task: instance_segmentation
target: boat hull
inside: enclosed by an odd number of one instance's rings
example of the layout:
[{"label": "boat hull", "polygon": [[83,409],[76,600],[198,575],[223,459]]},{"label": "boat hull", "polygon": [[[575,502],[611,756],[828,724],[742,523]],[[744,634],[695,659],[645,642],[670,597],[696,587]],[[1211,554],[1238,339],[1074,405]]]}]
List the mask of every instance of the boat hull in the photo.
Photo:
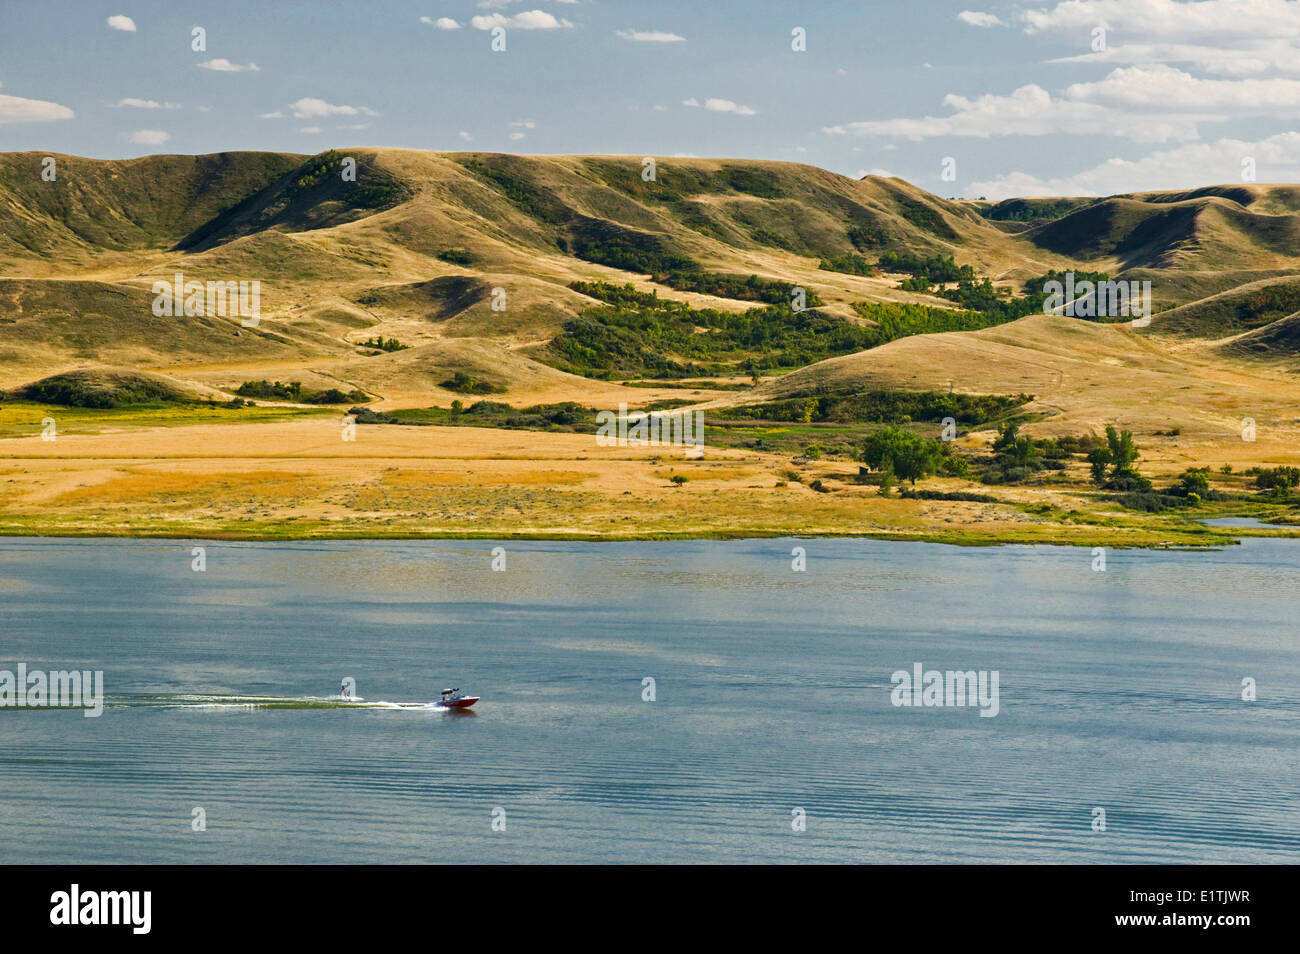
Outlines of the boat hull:
[{"label": "boat hull", "polygon": [[436,706],[440,708],[457,709],[462,709],[471,707],[479,701],[480,697],[464,697],[459,699],[448,701],[440,701]]}]

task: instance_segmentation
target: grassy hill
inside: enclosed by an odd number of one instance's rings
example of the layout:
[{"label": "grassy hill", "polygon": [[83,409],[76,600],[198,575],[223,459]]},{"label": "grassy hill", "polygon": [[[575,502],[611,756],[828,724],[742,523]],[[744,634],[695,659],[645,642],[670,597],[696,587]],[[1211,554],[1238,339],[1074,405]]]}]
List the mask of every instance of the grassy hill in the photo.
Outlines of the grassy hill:
[{"label": "grassy hill", "polygon": [[[863,380],[882,373],[877,352],[942,367],[953,341],[1004,341],[1034,331],[1035,346],[1064,358],[1097,345],[1094,329],[1077,323],[1023,321],[975,332],[922,333],[880,349],[868,305],[921,307],[914,315],[940,315],[958,306],[870,266],[887,252],[952,259],[1014,295],[1028,278],[1072,268],[1150,281],[1163,312],[1153,324],[1151,341],[1223,343],[1221,361],[1292,354],[1290,324],[1266,330],[1300,309],[1300,197],[1300,187],[1247,185],[1097,198],[1019,199],[994,204],[943,200],[896,178],[853,179],[794,162],[663,158],[648,179],[640,157],[511,155],[358,148],[311,156],[246,152],[104,161],[57,155],[57,180],[41,180],[41,153],[0,154],[0,386],[13,387],[77,368],[129,368],[227,388],[268,375],[365,390],[392,407],[451,400],[439,383],[459,369],[518,394],[619,395],[613,380],[654,366],[656,341],[672,342],[668,365],[744,378],[750,367],[781,370],[831,354],[832,368],[862,367]],[[262,319],[255,329],[221,317],[154,317],[151,285],[178,272],[194,281],[260,281]],[[634,291],[614,306],[575,289],[628,286]],[[792,312],[785,298],[798,287],[819,304],[804,316]],[[405,350],[378,356],[361,345],[377,337],[399,341]],[[993,323],[926,319],[912,322],[922,331]],[[997,383],[1019,387],[1037,374],[1006,370]],[[820,268],[827,260],[863,262],[858,271]]]},{"label": "grassy hill", "polygon": [[138,250],[168,247],[261,190],[302,162],[304,157],[273,153],[234,152],[197,156],[152,156],[130,160],[98,160],[55,154],[55,181],[42,180],[43,152],[0,154],[0,258],[6,259],[5,274],[21,274],[24,260],[59,258],[81,261],[97,252]]}]

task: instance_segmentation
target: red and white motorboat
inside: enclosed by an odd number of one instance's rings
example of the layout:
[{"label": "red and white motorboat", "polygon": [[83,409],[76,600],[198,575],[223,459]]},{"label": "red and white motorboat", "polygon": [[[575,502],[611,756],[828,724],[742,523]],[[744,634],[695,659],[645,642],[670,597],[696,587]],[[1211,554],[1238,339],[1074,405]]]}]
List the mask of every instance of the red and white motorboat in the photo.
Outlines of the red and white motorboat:
[{"label": "red and white motorboat", "polygon": [[448,688],[441,692],[440,699],[436,704],[437,708],[458,709],[468,709],[479,701],[481,697],[463,695],[458,688],[454,689]]}]

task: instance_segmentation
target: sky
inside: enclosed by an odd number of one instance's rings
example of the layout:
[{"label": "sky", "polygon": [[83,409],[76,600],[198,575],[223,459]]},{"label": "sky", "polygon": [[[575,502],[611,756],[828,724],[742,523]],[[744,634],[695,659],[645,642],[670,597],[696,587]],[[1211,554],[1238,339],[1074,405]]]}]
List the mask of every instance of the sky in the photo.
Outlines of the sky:
[{"label": "sky", "polygon": [[1041,3],[922,0],[407,0],[360,2],[292,0],[0,0],[0,151],[40,151],[106,158],[248,149],[315,154],[329,148],[396,147],[433,150],[750,158],[804,162],[846,175],[894,174],[942,196],[1093,195],[1249,181],[1300,182],[1300,0],[1075,0]]}]

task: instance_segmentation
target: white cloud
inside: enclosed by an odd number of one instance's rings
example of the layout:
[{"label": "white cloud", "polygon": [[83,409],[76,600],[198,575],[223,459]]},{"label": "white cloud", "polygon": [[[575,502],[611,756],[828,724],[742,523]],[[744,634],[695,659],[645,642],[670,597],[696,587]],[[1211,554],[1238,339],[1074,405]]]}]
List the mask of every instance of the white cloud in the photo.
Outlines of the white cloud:
[{"label": "white cloud", "polygon": [[1024,85],[1009,95],[986,94],[970,99],[953,93],[945,97],[942,104],[954,110],[950,115],[854,122],[825,128],[827,134],[874,134],[920,140],[941,136],[988,137],[1006,135],[1048,135],[1081,134],[1116,136],[1143,142],[1198,139],[1200,123],[1253,115],[1265,117],[1300,117],[1300,80],[1280,78],[1234,80],[1199,78],[1171,66],[1158,65],[1115,69],[1100,81],[1072,84],[1057,97],[1035,84]]},{"label": "white cloud", "polygon": [[278,110],[271,112],[260,114],[259,118],[266,119],[277,119],[284,118],[284,113]]},{"label": "white cloud", "polygon": [[1186,63],[1206,72],[1228,75],[1251,75],[1267,71],[1300,72],[1300,59],[1296,54],[1295,41],[1300,38],[1300,5],[1290,0],[1196,0],[1190,3],[1173,0],[1068,0],[1048,9],[1028,10],[1018,15],[1028,35],[1047,35],[1091,43],[1092,31],[1099,26],[1107,30],[1105,50],[1052,60],[1058,63],[1093,62],[1116,64]]},{"label": "white cloud", "polygon": [[253,62],[246,65],[236,64],[224,58],[215,58],[196,65],[200,68],[220,72],[257,72],[261,69]]},{"label": "white cloud", "polygon": [[126,32],[136,32],[136,25],[132,19],[124,15],[115,15],[107,17],[107,24],[111,29]]},{"label": "white cloud", "polygon": [[341,115],[349,116],[361,115],[375,116],[379,114],[366,107],[355,107],[348,105],[337,105],[318,98],[304,97],[288,106],[294,118],[301,119]]},{"label": "white cloud", "polygon": [[111,105],[115,107],[126,107],[146,109],[166,109],[171,110],[180,108],[180,104],[141,99],[132,97],[128,97],[120,100],[116,103]]},{"label": "white cloud", "polygon": [[165,131],[144,129],[136,131],[129,134],[128,138],[130,142],[137,144],[155,146],[164,144],[171,139],[171,135]]},{"label": "white cloud", "polygon": [[470,25],[479,30],[489,30],[498,26],[523,30],[546,30],[569,29],[575,25],[565,19],[558,19],[551,14],[541,10],[531,10],[508,16],[498,13],[471,17]]},{"label": "white cloud", "polygon": [[1253,113],[1267,115],[1300,115],[1300,80],[1285,78],[1203,79],[1166,65],[1115,69],[1101,81],[1071,84],[1065,91],[1065,96],[1073,101],[1099,103],[1126,109],[1181,110],[1198,113],[1208,111],[1235,117]]},{"label": "white cloud", "polygon": [[[1104,49],[1058,59],[1051,62],[1102,66],[1110,70],[1103,78],[1050,90],[1030,82],[1007,94],[991,92],[972,97],[953,93],[941,100],[949,114],[844,123],[823,128],[826,133],[888,136],[918,140],[947,136],[966,137],[1073,135],[1107,136],[1154,143],[1198,140],[1204,124],[1245,118],[1300,119],[1300,3],[1295,0],[1062,0],[1044,8],[1022,10],[1013,17],[1029,36],[1044,35],[1075,49],[1086,50],[1104,33]],[[980,11],[964,10],[957,19],[978,28],[1006,24],[1000,17]]]},{"label": "white cloud", "polygon": [[512,141],[516,141],[524,139],[526,134],[519,132],[511,132],[508,138]]},{"label": "white cloud", "polygon": [[312,134],[318,134],[322,132],[321,126],[311,126],[309,127],[302,127],[297,131],[301,133]]},{"label": "white cloud", "polygon": [[1136,160],[1113,158],[1089,169],[1062,176],[1042,178],[1018,170],[991,180],[971,183],[964,191],[994,200],[1024,196],[1110,195],[1144,191],[1163,191],[1237,182],[1241,180],[1244,159],[1254,159],[1259,182],[1300,181],[1300,132],[1291,131],[1253,142],[1223,138],[1212,143],[1194,143],[1156,152]]},{"label": "white cloud", "polygon": [[509,123],[509,127],[532,129],[536,128],[536,121],[529,119],[519,121],[513,121]]},{"label": "white cloud", "polygon": [[657,31],[625,30],[616,30],[616,35],[624,39],[637,42],[667,43],[686,42],[685,37],[673,33]]},{"label": "white cloud", "polygon": [[990,13],[977,11],[963,11],[957,14],[958,20],[968,25],[981,28],[988,28],[1005,25],[996,15]]},{"label": "white cloud", "polygon": [[749,116],[757,115],[757,110],[747,106],[741,105],[729,100],[718,98],[709,98],[701,104],[696,98],[692,97],[683,101],[683,105],[690,107],[703,108],[710,111],[733,113],[738,115]]},{"label": "white cloud", "polygon": [[470,142],[473,138],[471,134],[467,131],[462,130],[457,133],[458,137],[462,140],[466,142]]},{"label": "white cloud", "polygon": [[1139,42],[1160,39],[1170,41],[1200,41],[1213,46],[1237,46],[1280,36],[1300,37],[1300,6],[1289,0],[1144,0],[1064,0],[1051,9],[1026,10],[1019,15],[1027,34],[1049,33],[1090,36],[1094,26],[1105,26],[1108,31]]},{"label": "white cloud", "polygon": [[1130,43],[1109,46],[1103,51],[1053,59],[1048,62],[1059,64],[1128,64],[1147,65],[1163,63],[1188,64],[1205,73],[1230,76],[1249,76],[1269,72],[1300,73],[1300,60],[1293,40],[1274,39],[1253,44],[1248,50],[1194,44]]},{"label": "white cloud", "polygon": [[442,30],[456,30],[461,29],[461,25],[454,19],[447,17],[439,17],[436,20],[427,16],[421,16],[419,22],[433,26],[437,29]]},{"label": "white cloud", "polygon": [[[956,94],[947,95],[942,103],[955,111],[944,117],[905,118],[857,122],[824,128],[824,132],[834,135],[855,134],[877,134],[919,140],[941,136],[988,137],[996,135],[1048,135],[1067,131],[1096,134],[1117,134],[1110,111],[1099,105],[1088,103],[1074,103],[1054,98],[1039,86],[1031,84],[1016,89],[1009,97],[987,94],[972,100]],[[1156,130],[1147,125],[1146,133],[1159,133],[1158,138],[1168,138],[1172,130]],[[1187,123],[1179,130],[1185,137],[1194,131],[1194,123]]]},{"label": "white cloud", "polygon": [[0,95],[0,124],[23,122],[43,122],[74,118],[74,111],[64,106],[51,102],[4,95]]}]

